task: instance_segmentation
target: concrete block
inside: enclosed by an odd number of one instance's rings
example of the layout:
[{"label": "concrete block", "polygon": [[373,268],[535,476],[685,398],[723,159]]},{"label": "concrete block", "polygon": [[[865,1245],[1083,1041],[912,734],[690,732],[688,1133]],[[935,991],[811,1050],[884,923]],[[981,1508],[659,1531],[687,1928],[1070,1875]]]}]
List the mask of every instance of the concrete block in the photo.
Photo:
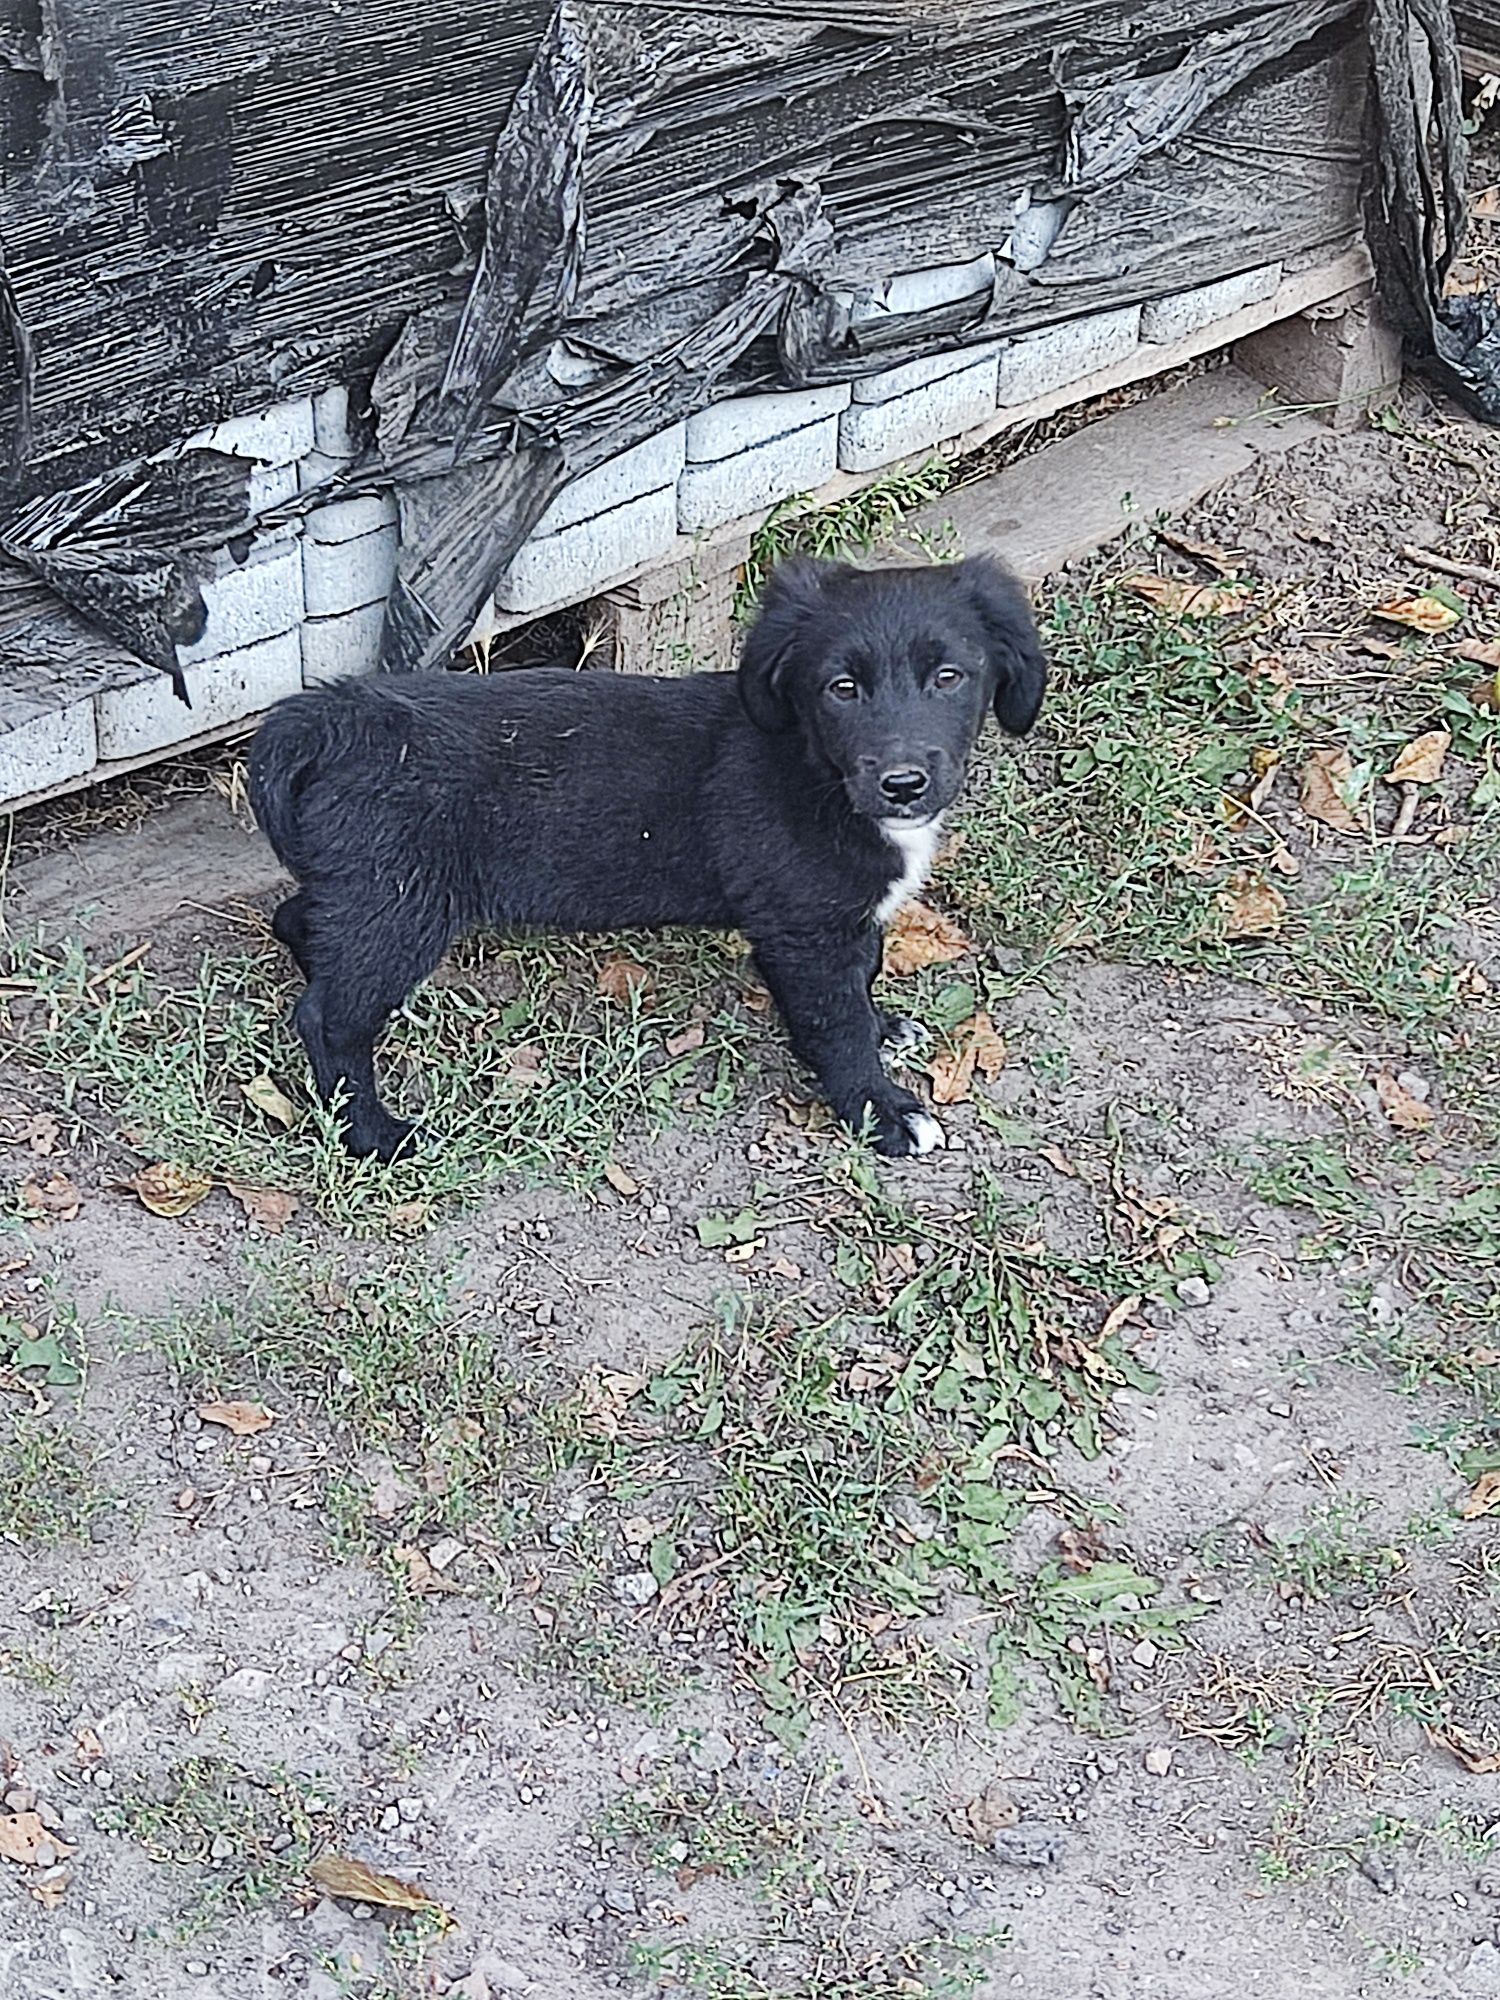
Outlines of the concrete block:
[{"label": "concrete block", "polygon": [[853,404],[878,404],[961,373],[981,361],[993,357],[998,364],[1002,344],[989,343],[899,365],[852,383]]},{"label": "concrete block", "polygon": [[385,607],[379,602],[333,617],[309,618],[302,628],[303,683],[308,687],[375,671],[378,664]]},{"label": "concrete block", "polygon": [[1001,407],[1013,406],[1059,390],[1129,356],[1139,344],[1141,309],[1135,306],[1107,313],[1093,315],[1016,337],[1006,348],[1001,362],[997,401]]},{"label": "concrete block", "polygon": [[347,543],[364,536],[384,531],[395,531],[398,519],[397,505],[391,493],[377,493],[334,502],[311,510],[306,517],[305,533],[309,541],[327,544]]},{"label": "concrete block", "polygon": [[676,536],[676,492],[668,487],[546,536],[530,538],[517,553],[494,592],[495,603],[504,610],[521,614],[575,601],[590,595],[612,579],[666,551]]},{"label": "concrete block", "polygon": [[298,462],[297,469],[299,491],[305,493],[325,484],[347,470],[349,461],[347,455],[330,453],[314,450]]},{"label": "concrete block", "polygon": [[396,527],[391,525],[343,542],[304,541],[302,550],[305,607],[308,617],[332,616],[386,599],[395,572],[398,538]]},{"label": "concrete block", "polygon": [[767,509],[784,498],[814,489],[833,476],[838,463],[840,417],[831,414],[820,421],[731,456],[686,466],[677,490],[677,521],[684,533],[698,533]]},{"label": "concrete block", "polygon": [[358,454],[361,444],[358,428],[351,420],[348,388],[340,383],[320,392],[313,398],[314,444],[318,452],[347,459]]},{"label": "concrete block", "polygon": [[1143,305],[1140,333],[1143,342],[1164,344],[1181,339],[1275,293],[1281,281],[1282,266],[1279,261]]},{"label": "concrete block", "polygon": [[725,459],[809,426],[842,412],[851,399],[847,383],[824,387],[731,399],[689,418],[686,429],[686,457],[691,464]]},{"label": "concrete block", "polygon": [[993,289],[996,267],[993,253],[987,253],[970,261],[893,275],[881,284],[855,295],[851,303],[851,319],[858,323],[890,315],[906,315],[935,310]]},{"label": "concrete block", "polygon": [[102,691],[94,697],[100,759],[107,760],[144,756],[261,711],[302,686],[302,655],[297,631],[290,631],[186,668],[186,678],[192,706],[186,709],[177,698],[167,675],[157,673],[126,687]]},{"label": "concrete block", "polygon": [[994,414],[999,363],[998,351],[988,348],[980,360],[935,381],[880,402],[853,404],[840,421],[838,461],[844,469],[855,472],[872,470],[965,431]]},{"label": "concrete block", "polygon": [[265,410],[231,418],[195,436],[191,443],[202,444],[227,455],[255,459],[270,465],[283,465],[303,457],[314,448],[314,418],[312,398],[308,397],[273,405]]},{"label": "concrete block", "polygon": [[1337,430],[1358,425],[1370,407],[1394,393],[1402,377],[1402,339],[1373,297],[1357,297],[1307,311],[1267,327],[1234,345],[1235,365],[1277,392],[1283,402],[1312,408]]},{"label": "concrete block", "polygon": [[41,713],[0,734],[0,803],[8,802],[86,774],[99,761],[93,700],[86,698],[71,705]]},{"label": "concrete block", "polygon": [[297,540],[277,541],[253,551],[244,566],[232,567],[202,584],[208,615],[204,634],[194,645],[177,649],[184,665],[227,654],[294,629],[304,614],[301,543]]},{"label": "concrete block", "polygon": [[[253,464],[248,479],[248,500],[252,515],[295,498],[299,489],[297,464],[292,463],[276,465]],[[297,524],[294,520],[277,530],[277,534],[297,532]]]},{"label": "concrete block", "polygon": [[679,423],[609,460],[566,484],[551,502],[533,529],[534,536],[547,536],[621,506],[634,499],[675,485],[685,463],[686,424]]}]

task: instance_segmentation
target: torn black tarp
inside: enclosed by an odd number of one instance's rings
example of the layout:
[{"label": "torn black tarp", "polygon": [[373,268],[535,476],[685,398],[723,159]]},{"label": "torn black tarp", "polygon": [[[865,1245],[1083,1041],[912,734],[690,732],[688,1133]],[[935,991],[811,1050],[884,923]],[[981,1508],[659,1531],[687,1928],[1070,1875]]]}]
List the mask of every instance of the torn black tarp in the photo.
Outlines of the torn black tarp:
[{"label": "torn black tarp", "polygon": [[1462,97],[1463,78],[1450,0],[1371,0],[1369,29],[1380,131],[1377,180],[1382,261],[1396,282],[1389,303],[1401,310],[1410,345],[1427,359],[1428,371],[1461,402],[1488,422],[1500,422],[1500,303],[1490,292],[1445,296],[1445,279],[1463,245],[1467,222],[1467,148]]},{"label": "torn black tarp", "polygon": [[[1329,257],[1357,238],[1368,162],[1366,7],[1350,0],[789,0],[771,7],[720,0],[458,0],[416,13],[400,0],[335,10],[269,0],[13,0],[0,60],[0,546],[139,656],[168,668],[197,615],[196,555],[244,531],[245,477],[198,467],[178,442],[212,423],[345,382],[369,390],[374,422],[363,461],[330,477],[332,493],[395,491],[402,539],[383,643],[389,670],[444,665],[517,548],[563,483],[725,395],[830,382],[1209,282],[1261,264]],[[891,275],[953,264],[975,269],[969,296],[905,314],[868,309]],[[1434,341],[1464,340],[1451,301],[1424,323]],[[1419,229],[1400,253],[1417,274],[1427,238]],[[1384,189],[1388,211],[1411,199],[1403,175]],[[1382,97],[1398,87],[1390,54],[1378,73]],[[276,519],[329,494],[281,501]]]}]

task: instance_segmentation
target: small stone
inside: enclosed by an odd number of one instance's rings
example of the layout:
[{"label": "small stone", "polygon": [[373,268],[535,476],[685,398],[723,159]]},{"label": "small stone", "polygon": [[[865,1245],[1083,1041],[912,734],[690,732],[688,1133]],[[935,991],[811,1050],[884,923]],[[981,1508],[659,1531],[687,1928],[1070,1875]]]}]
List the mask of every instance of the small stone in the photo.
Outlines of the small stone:
[{"label": "small stone", "polygon": [[234,1841],[222,1832],[215,1835],[210,1845],[210,1857],[218,1862],[231,1858],[237,1852]]},{"label": "small stone", "polygon": [[555,1319],[555,1308],[552,1302],[544,1300],[536,1306],[533,1317],[536,1324],[543,1326],[549,1326],[553,1324]]},{"label": "small stone", "polygon": [[1397,1886],[1396,1874],[1388,1859],[1377,1850],[1370,1850],[1363,1855],[1359,1864],[1361,1874],[1374,1885],[1378,1892],[1385,1895],[1393,1894]]},{"label": "small stone", "polygon": [[669,1223],[672,1218],[671,1208],[665,1204],[657,1203],[649,1210],[650,1220],[655,1223],[662,1224]]},{"label": "small stone", "polygon": [[1146,1752],[1143,1760],[1146,1771],[1151,1774],[1160,1777],[1166,1776],[1172,1767],[1173,1755],[1171,1748],[1167,1746],[1154,1746]]},{"label": "small stone", "polygon": [[383,1810],[379,1823],[382,1830],[388,1832],[395,1832],[400,1827],[400,1816],[399,1809],[393,1804]]},{"label": "small stone", "polygon": [[1062,1859],[1066,1851],[1066,1840],[1060,1829],[1046,1825],[1023,1822],[1015,1826],[997,1831],[990,1842],[990,1852],[997,1861],[1006,1865],[1030,1868],[1037,1868],[1054,1865]]},{"label": "small stone", "polygon": [[638,1571],[625,1574],[611,1579],[610,1587],[612,1595],[621,1603],[639,1608],[648,1604],[657,1596],[659,1587],[656,1578],[648,1571]]},{"label": "small stone", "polygon": [[406,1797],[397,1801],[400,1818],[408,1824],[417,1822],[422,1818],[425,1810],[425,1801],[419,1797]]},{"label": "small stone", "polygon": [[1469,1991],[1479,1994],[1500,1993],[1500,1949],[1493,1941],[1485,1940],[1475,1946],[1466,1962],[1461,1978],[1463,1986]]},{"label": "small stone", "polygon": [[199,1959],[184,1960],[184,1970],[189,1977],[202,1978],[207,1977],[210,1969],[206,1961]]},{"label": "small stone", "polygon": [[1142,1638],[1132,1650],[1131,1657],[1134,1663],[1144,1669],[1149,1670],[1154,1666],[1158,1657],[1158,1649],[1153,1641],[1148,1638]]},{"label": "small stone", "polygon": [[629,1888],[622,1885],[608,1885],[603,1892],[603,1901],[606,1909],[613,1914],[623,1916],[630,1916],[638,1913],[638,1904],[636,1896]]},{"label": "small stone", "polygon": [[1267,1404],[1268,1413],[1281,1419],[1290,1420],[1293,1415],[1293,1409],[1289,1402],[1278,1401]]},{"label": "small stone", "polygon": [[1176,1288],[1178,1298],[1184,1305],[1195,1308],[1205,1307],[1211,1302],[1212,1294],[1210,1287],[1201,1276],[1193,1275],[1182,1280]]},{"label": "small stone", "polygon": [[1411,1097],[1422,1103],[1429,1101],[1431,1093],[1431,1084],[1425,1078],[1410,1070],[1399,1072],[1396,1078],[1397,1086]]},{"label": "small stone", "polygon": [[427,1552],[427,1557],[433,1568],[442,1571],[447,1570],[465,1552],[465,1544],[453,1537],[444,1537],[431,1545]]},{"label": "small stone", "polygon": [[372,1662],[378,1660],[395,1642],[395,1634],[384,1629],[377,1629],[369,1634],[365,1641],[365,1657]]},{"label": "small stone", "polygon": [[221,1698],[255,1701],[263,1696],[271,1679],[269,1671],[246,1667],[239,1669],[219,1683],[217,1694]]},{"label": "small stone", "polygon": [[731,1767],[735,1759],[735,1747],[721,1731],[709,1730],[688,1750],[689,1761],[697,1771],[715,1775]]}]

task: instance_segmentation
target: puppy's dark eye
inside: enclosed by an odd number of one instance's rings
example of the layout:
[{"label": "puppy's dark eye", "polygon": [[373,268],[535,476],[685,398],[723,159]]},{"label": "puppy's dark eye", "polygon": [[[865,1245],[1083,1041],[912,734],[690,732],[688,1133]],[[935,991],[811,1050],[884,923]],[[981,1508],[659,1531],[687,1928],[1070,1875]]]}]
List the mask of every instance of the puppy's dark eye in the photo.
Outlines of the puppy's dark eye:
[{"label": "puppy's dark eye", "polygon": [[841,702],[848,702],[856,700],[859,694],[858,683],[850,676],[842,676],[835,679],[828,684],[826,691],[831,699]]},{"label": "puppy's dark eye", "polygon": [[960,669],[950,666],[943,666],[932,677],[931,686],[936,689],[945,691],[954,689],[964,681],[965,675]]}]

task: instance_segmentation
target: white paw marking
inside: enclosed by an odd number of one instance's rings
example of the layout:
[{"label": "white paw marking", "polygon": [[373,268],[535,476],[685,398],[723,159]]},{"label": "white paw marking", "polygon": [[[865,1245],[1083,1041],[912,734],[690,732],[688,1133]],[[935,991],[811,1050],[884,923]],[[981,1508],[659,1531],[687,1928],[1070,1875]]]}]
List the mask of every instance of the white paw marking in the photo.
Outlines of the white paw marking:
[{"label": "white paw marking", "polygon": [[942,831],[941,814],[924,822],[888,820],[879,822],[882,833],[900,858],[898,872],[872,911],[874,921],[880,925],[887,924],[905,902],[918,892],[927,878]]},{"label": "white paw marking", "polygon": [[943,1128],[937,1120],[926,1112],[919,1111],[905,1115],[904,1122],[913,1142],[915,1152],[919,1157],[947,1146],[947,1139]]},{"label": "white paw marking", "polygon": [[887,1046],[897,1053],[913,1050],[924,1045],[930,1038],[928,1029],[920,1022],[907,1018],[901,1018],[887,1038]]}]

